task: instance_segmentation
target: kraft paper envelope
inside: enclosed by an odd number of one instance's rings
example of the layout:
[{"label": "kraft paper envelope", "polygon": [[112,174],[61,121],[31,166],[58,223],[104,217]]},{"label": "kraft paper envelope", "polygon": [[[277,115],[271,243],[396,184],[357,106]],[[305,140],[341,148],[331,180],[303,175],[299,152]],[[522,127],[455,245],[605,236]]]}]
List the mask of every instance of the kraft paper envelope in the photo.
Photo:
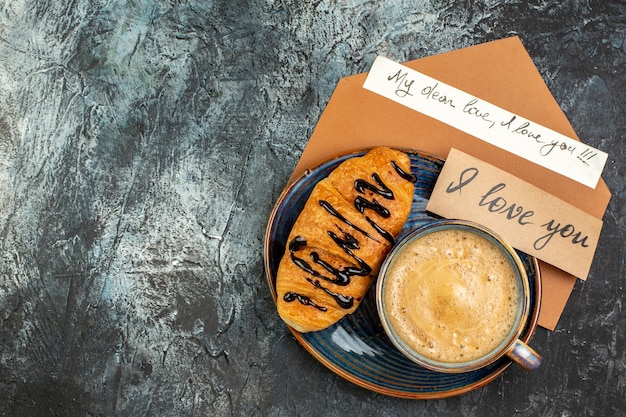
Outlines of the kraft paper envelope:
[{"label": "kraft paper envelope", "polygon": [[[426,152],[445,158],[453,147],[506,171],[526,181],[598,218],[602,218],[611,196],[605,182],[601,179],[595,189],[590,188],[489,144],[424,115],[362,88],[367,75],[363,73],[344,78],[339,81],[293,173],[292,180],[308,169],[332,157],[352,151],[380,145],[409,148]],[[405,63],[409,67],[525,118],[577,140],[576,134],[547,87],[519,38],[511,37]],[[540,262],[543,290],[539,323],[544,328],[554,330],[574,286],[577,278],[550,265]]]}]

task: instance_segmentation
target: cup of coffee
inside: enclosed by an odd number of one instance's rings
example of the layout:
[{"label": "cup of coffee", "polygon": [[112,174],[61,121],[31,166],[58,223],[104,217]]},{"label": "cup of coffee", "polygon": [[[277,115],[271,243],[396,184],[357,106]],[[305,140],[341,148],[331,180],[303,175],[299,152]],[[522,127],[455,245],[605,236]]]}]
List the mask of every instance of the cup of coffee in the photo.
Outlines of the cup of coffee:
[{"label": "cup of coffee", "polygon": [[530,293],[526,270],[514,249],[495,233],[482,225],[463,220],[443,220],[433,222],[412,231],[399,240],[381,267],[376,289],[378,313],[385,331],[395,346],[411,360],[428,369],[447,373],[469,372],[486,366],[506,355],[530,371],[538,369],[542,358],[519,338],[529,317]]}]

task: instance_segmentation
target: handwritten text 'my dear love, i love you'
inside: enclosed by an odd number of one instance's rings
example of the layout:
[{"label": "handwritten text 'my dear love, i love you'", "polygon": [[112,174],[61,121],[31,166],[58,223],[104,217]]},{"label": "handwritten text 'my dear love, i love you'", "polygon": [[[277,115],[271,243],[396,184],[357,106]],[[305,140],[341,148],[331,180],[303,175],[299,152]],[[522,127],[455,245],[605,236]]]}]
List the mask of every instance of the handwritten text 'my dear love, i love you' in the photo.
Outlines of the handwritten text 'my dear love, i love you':
[{"label": "handwritten text 'my dear love, i love you'", "polygon": [[574,156],[584,164],[588,164],[590,160],[598,156],[598,152],[580,143],[573,145],[564,140],[547,138],[534,127],[532,122],[519,119],[517,115],[507,114],[505,119],[488,109],[492,107],[475,97],[460,99],[449,89],[441,86],[439,82],[423,86],[415,86],[415,79],[409,77],[408,72],[401,69],[388,76],[387,80],[396,86],[395,93],[399,98],[420,97],[432,104],[444,106],[457,110],[461,114],[481,121],[486,129],[502,128],[513,134],[528,139],[537,144],[539,155],[546,156],[555,150],[568,153]]},{"label": "handwritten text 'my dear love, i love you'", "polygon": [[[469,135],[559,174],[592,188],[596,187],[607,159],[608,155],[561,133],[497,106],[483,99],[383,57],[377,57],[363,85],[366,89],[458,130],[458,134],[444,128],[440,133],[449,136],[459,148],[472,144]],[[507,96],[515,107],[522,110],[545,106],[543,98],[521,93],[519,88],[508,91],[516,83],[513,73],[510,78],[491,83],[486,76],[478,89],[493,97]],[[420,129],[419,119],[401,117],[393,121],[410,124],[418,136]],[[386,117],[395,118],[393,114],[386,113]],[[551,116],[544,121],[552,121]]]}]

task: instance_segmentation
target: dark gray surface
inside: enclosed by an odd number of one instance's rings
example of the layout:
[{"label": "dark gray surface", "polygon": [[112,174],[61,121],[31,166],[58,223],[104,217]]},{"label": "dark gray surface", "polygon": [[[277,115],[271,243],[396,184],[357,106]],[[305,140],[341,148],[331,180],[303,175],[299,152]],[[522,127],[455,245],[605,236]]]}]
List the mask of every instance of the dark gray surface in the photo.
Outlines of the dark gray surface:
[{"label": "dark gray surface", "polygon": [[[57,1],[15,0],[0,2],[0,416],[129,416],[406,416],[626,416],[626,338],[624,252],[626,225],[624,145],[626,7],[623,1],[461,1],[349,1],[345,2],[223,1]],[[545,365],[533,375],[513,367],[487,387],[456,398],[432,401],[400,400],[368,392],[331,373],[297,345],[277,316],[266,284],[262,263],[262,241],[269,212],[300,155],[339,78],[367,70],[378,53],[401,62],[512,35],[518,35],[582,140],[610,154],[603,176],[613,193],[596,257],[587,283],[578,282],[555,333],[539,328],[533,343],[545,358]]]}]

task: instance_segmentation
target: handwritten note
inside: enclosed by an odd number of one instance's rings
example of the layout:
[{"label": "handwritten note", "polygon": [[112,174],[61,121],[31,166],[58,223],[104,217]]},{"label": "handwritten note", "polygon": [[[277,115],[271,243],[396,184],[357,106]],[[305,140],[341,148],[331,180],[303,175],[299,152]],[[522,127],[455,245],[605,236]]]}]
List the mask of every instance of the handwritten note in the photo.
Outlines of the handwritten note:
[{"label": "handwritten note", "polygon": [[364,84],[364,88],[433,118],[480,139],[590,187],[595,188],[600,177],[608,156],[607,154],[557,132],[519,116],[407,67],[383,57],[377,57]]},{"label": "handwritten note", "polygon": [[427,206],[427,210],[447,218],[455,218],[475,221],[492,229],[517,249],[532,255],[585,281],[592,262],[602,226],[602,221],[524,181],[502,170],[464,153],[456,149],[452,149],[444,165]]}]

